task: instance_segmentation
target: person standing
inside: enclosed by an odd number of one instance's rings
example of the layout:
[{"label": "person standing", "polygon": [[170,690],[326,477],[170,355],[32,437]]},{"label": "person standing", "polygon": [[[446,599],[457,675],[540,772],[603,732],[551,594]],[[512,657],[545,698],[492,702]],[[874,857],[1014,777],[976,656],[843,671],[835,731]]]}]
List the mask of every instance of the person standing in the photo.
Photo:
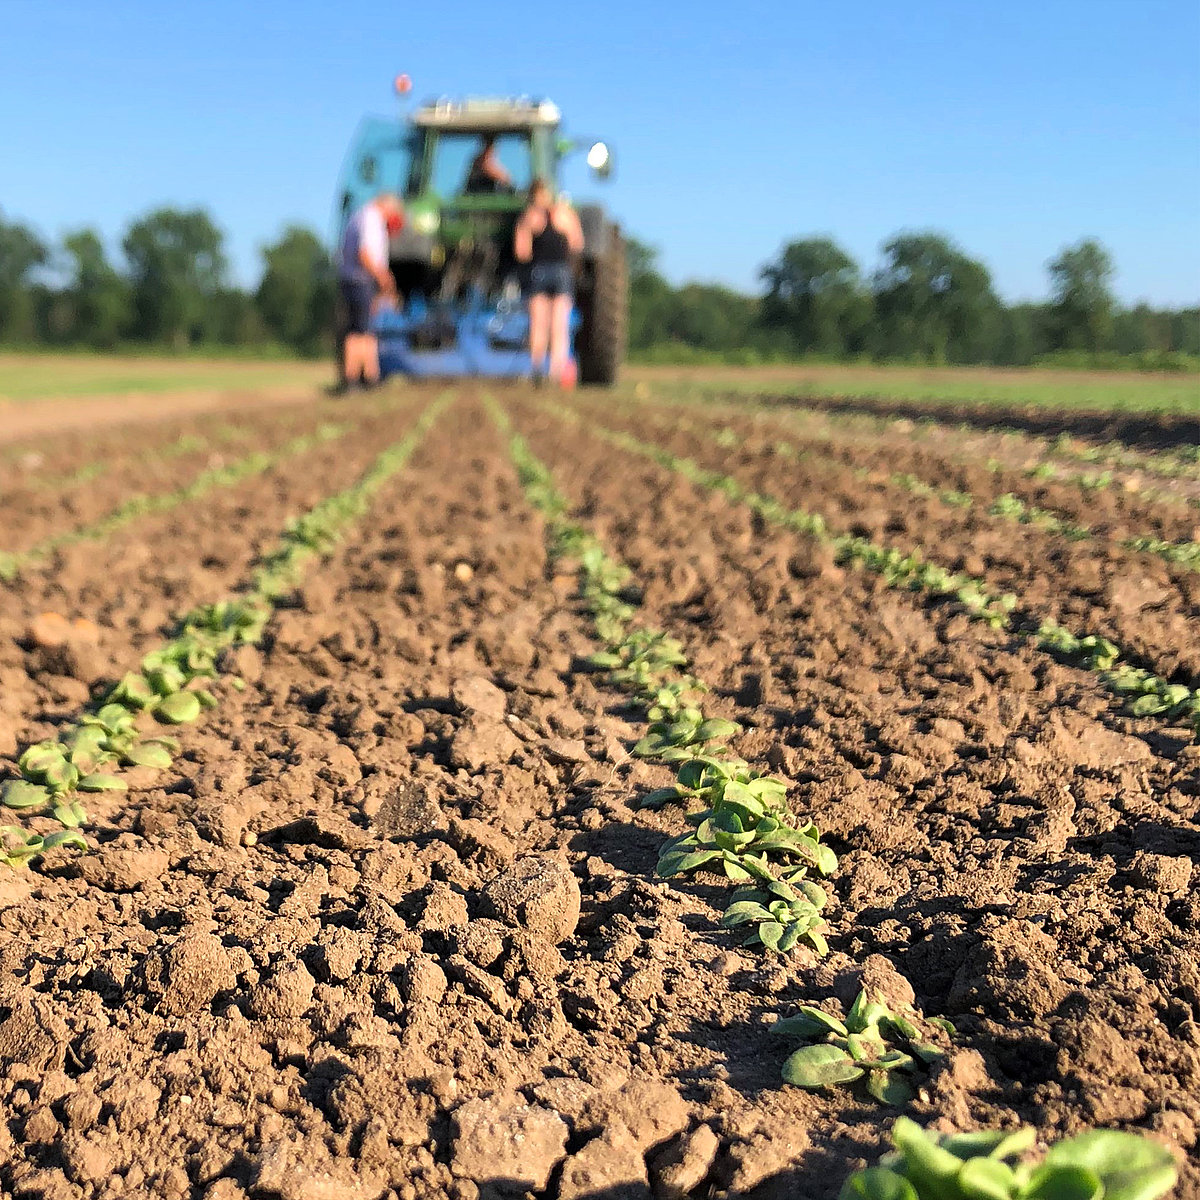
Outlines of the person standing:
[{"label": "person standing", "polygon": [[[547,377],[559,385],[563,384],[569,353],[569,325],[574,286],[573,257],[582,251],[585,242],[578,214],[564,197],[555,198],[546,182],[538,179],[530,186],[526,207],[517,222],[514,237],[514,253],[518,262],[529,264],[529,301],[530,345],[534,384],[538,385]],[[547,351],[550,364],[546,370]]]},{"label": "person standing", "polygon": [[381,193],[354,212],[347,223],[342,239],[338,259],[339,288],[346,311],[346,331],[342,351],[343,374],[346,387],[373,386],[379,383],[380,371],[377,339],[371,331],[371,317],[379,298],[395,299],[397,295],[396,281],[389,268],[389,238],[402,228],[404,212],[401,200],[394,193]]}]

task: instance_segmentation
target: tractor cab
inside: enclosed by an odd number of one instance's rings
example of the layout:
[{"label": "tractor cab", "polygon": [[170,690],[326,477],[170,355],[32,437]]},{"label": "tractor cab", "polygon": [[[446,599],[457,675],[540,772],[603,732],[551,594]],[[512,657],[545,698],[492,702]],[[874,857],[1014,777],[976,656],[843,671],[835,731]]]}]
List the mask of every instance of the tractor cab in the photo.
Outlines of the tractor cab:
[{"label": "tractor cab", "polygon": [[[562,159],[582,147],[561,135],[561,113],[552,102],[521,99],[471,99],[460,101],[441,100],[418,107],[407,120],[365,119],[345,164],[338,194],[337,239],[351,213],[383,190],[403,196],[407,222],[390,243],[390,259],[403,303],[397,310],[380,312],[375,319],[382,371],[420,376],[525,376],[531,372],[527,319],[521,298],[523,273],[513,254],[513,232],[530,184],[539,177],[556,186]],[[597,204],[578,206],[585,237],[572,320],[575,350],[581,382],[614,383],[624,349],[626,300],[624,250],[620,232]],[[500,183],[471,169],[487,145],[509,179]],[[596,177],[608,176],[612,157],[604,143],[593,143],[586,155]]]}]

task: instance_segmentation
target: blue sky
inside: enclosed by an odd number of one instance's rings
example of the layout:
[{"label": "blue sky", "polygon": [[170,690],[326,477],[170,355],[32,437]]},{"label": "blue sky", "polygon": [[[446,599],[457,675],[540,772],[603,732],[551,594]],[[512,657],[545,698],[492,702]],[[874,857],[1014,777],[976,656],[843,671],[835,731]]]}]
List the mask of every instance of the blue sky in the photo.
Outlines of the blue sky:
[{"label": "blue sky", "polygon": [[477,0],[363,5],[269,0],[83,3],[78,0],[4,0],[0,52],[0,208],[51,235],[92,223],[114,242],[130,217],[160,203],[206,205],[228,232],[236,275],[256,279],[259,247],[291,220],[328,232],[336,175],[359,116],[397,111],[389,83],[398,70],[413,75],[416,94],[544,93],[558,101],[575,131],[610,139],[618,156],[618,176],[602,188],[572,180],[574,195],[602,192],[630,231],[659,247],[667,275],[756,287],[757,271],[788,237],[829,232],[870,269],[885,238],[901,228],[940,228],[989,265],[1004,297],[1038,297],[1046,292],[1045,260],[1082,235],[1097,235],[1114,253],[1121,298],[1180,305],[1200,299],[1200,10],[1194,0],[1011,0],[1003,4],[939,0],[911,3],[732,0],[481,3]]}]

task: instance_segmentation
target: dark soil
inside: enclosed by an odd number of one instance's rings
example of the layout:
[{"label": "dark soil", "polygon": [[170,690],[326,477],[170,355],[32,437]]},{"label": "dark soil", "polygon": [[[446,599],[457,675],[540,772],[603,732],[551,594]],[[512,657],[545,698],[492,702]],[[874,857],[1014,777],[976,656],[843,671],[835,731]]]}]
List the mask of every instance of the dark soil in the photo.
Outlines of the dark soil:
[{"label": "dark soil", "polygon": [[[652,873],[661,840],[685,828],[682,812],[640,813],[633,804],[670,775],[627,754],[644,727],[580,660],[595,647],[566,569],[547,560],[542,529],[481,406],[467,395],[442,419],[356,532],[277,615],[261,648],[240,650],[227,665],[247,684],[182,735],[182,758],[123,798],[90,804],[95,852],[0,879],[0,1194],[35,1200],[492,1197],[835,1197],[847,1170],[878,1155],[895,1112],[844,1091],[810,1094],[780,1082],[783,1046],[766,1028],[798,1002],[848,1005],[861,983],[956,1021],[960,1038],[911,1111],[944,1129],[1030,1122],[1048,1139],[1098,1124],[1147,1131],[1193,1156],[1200,1119],[1200,915],[1191,878],[1200,844],[1200,755],[1178,730],[1118,716],[1094,677],[832,561],[814,542],[764,527],[744,510],[549,417],[515,391],[509,409],[588,524],[635,570],[644,594],[639,619],[680,636],[712,692],[705,710],[744,722],[739,752],[793,780],[793,804],[816,818],[839,854],[828,958],[745,950],[716,925],[727,892],[713,876],[664,883]],[[133,663],[172,611],[229,590],[287,518],[353,479],[417,411],[414,404],[279,472],[103,544],[6,594],[0,653],[18,699],[6,712],[22,742],[77,710],[85,695],[52,701],[59,676],[15,631],[47,603],[98,622],[107,672]],[[896,516],[935,541],[949,531],[906,496]],[[1179,1197],[1200,1196],[1200,1169],[1185,1163]]]}]

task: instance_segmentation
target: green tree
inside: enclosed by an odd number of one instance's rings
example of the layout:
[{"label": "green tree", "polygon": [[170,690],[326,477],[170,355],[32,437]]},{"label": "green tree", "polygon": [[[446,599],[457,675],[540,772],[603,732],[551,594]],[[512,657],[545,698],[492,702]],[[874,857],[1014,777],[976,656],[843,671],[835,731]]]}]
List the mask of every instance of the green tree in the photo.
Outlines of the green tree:
[{"label": "green tree", "polygon": [[668,327],[672,289],[670,285],[657,269],[658,250],[630,236],[626,241],[626,250],[629,280],[629,348],[634,351],[647,349],[669,341]]},{"label": "green tree", "polygon": [[993,290],[989,272],[982,263],[965,255],[951,240],[936,232],[900,233],[884,245],[885,264],[875,273],[874,284],[880,356],[936,363],[987,361],[992,355],[1000,304]]},{"label": "green tree", "polygon": [[34,269],[47,261],[48,255],[46,247],[29,228],[21,224],[7,222],[0,212],[0,341],[18,341],[31,337],[33,332],[33,306],[30,290],[30,276]]},{"label": "green tree", "polygon": [[1112,340],[1115,306],[1110,283],[1115,272],[1110,255],[1098,240],[1087,238],[1064,250],[1048,264],[1052,287],[1052,301],[1056,318],[1056,349],[1097,352],[1108,348]]},{"label": "green tree", "polygon": [[858,351],[871,313],[871,300],[864,290],[858,264],[829,237],[814,237],[791,242],[784,246],[778,259],[759,273],[767,289],[762,301],[762,321],[768,327],[784,330],[797,351],[839,357]]},{"label": "green tree", "polygon": [[108,260],[100,237],[93,229],[83,229],[64,237],[64,247],[73,262],[72,279],[66,290],[70,316],[69,335],[71,340],[101,349],[108,349],[116,345],[132,322],[132,299],[128,283]]},{"label": "green tree", "polygon": [[265,269],[256,297],[256,305],[265,327],[276,340],[304,354],[317,354],[324,350],[333,324],[335,288],[334,274],[328,252],[314,233],[302,227],[288,226],[279,241],[263,250]]},{"label": "green tree", "polygon": [[222,234],[205,211],[162,208],[133,223],[122,242],[130,266],[136,332],[145,339],[165,342],[179,349],[211,338],[214,329],[213,301],[222,290],[226,269]]}]

